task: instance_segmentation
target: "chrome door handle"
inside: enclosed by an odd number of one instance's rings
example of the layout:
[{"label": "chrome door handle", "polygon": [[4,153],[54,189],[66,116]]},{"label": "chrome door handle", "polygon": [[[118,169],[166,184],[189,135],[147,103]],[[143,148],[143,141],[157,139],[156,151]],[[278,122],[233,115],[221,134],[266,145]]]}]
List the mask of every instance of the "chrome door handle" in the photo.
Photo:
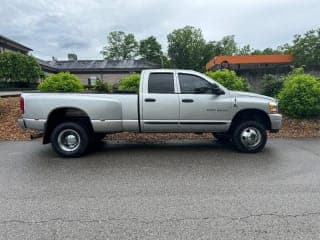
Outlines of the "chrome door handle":
[{"label": "chrome door handle", "polygon": [[144,101],[147,102],[156,102],[156,99],[150,98],[145,98]]},{"label": "chrome door handle", "polygon": [[189,103],[191,103],[195,101],[192,99],[183,99],[182,102]]}]

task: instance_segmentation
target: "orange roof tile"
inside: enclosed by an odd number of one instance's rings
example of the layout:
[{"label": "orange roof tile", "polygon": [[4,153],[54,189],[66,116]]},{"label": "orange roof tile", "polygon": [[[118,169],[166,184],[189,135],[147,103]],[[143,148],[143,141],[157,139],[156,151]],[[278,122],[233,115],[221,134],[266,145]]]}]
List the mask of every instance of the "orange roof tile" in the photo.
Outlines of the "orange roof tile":
[{"label": "orange roof tile", "polygon": [[275,55],[255,55],[235,56],[219,56],[215,57],[206,64],[206,70],[210,70],[211,69],[216,65],[220,64],[225,61],[226,61],[230,64],[254,64],[275,63],[291,63],[294,59],[293,55],[289,54],[279,54]]}]

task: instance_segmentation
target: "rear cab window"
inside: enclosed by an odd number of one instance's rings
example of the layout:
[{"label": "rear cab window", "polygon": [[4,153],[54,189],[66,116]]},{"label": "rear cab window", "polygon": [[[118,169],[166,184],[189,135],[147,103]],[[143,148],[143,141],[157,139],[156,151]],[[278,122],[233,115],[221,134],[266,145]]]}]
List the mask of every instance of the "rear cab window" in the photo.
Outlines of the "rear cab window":
[{"label": "rear cab window", "polygon": [[172,73],[150,73],[148,81],[148,93],[156,93],[165,94],[165,93],[169,94],[175,93],[174,84],[174,74]]}]

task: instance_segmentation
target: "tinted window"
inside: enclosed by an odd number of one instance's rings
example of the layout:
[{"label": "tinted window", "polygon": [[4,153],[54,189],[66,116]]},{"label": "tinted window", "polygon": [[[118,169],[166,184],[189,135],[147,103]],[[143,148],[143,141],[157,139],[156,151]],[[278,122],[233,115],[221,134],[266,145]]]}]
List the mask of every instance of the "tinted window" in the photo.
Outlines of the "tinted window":
[{"label": "tinted window", "polygon": [[148,88],[148,92],[151,93],[174,93],[174,80],[173,73],[152,73],[149,75]]},{"label": "tinted window", "polygon": [[179,80],[181,92],[182,93],[186,94],[191,93],[195,93],[199,94],[201,93],[205,94],[208,93],[212,93],[212,87],[210,83],[202,78],[195,75],[187,74],[179,74]]}]

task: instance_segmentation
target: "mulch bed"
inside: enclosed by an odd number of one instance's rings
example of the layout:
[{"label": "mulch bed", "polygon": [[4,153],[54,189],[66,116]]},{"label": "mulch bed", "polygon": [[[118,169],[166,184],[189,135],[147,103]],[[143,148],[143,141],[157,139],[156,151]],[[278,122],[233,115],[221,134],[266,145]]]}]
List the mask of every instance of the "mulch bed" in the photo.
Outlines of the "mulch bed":
[{"label": "mulch bed", "polygon": [[[7,98],[0,98],[0,141],[11,140],[30,140],[30,134],[36,133],[36,131],[20,129],[18,125],[17,120],[20,116],[19,101],[19,97],[11,97]],[[310,119],[292,119],[285,116],[284,115],[283,126],[279,133],[271,133],[270,137],[320,137],[320,118]],[[108,135],[105,139],[114,140],[145,141],[154,141],[176,139],[212,139],[212,135],[209,133],[200,134],[186,133],[148,133],[144,134],[134,133],[118,133],[116,134]]]},{"label": "mulch bed", "polygon": [[37,131],[26,130],[22,130],[19,126],[17,120],[21,116],[20,112],[19,97],[10,97],[6,98],[0,98],[0,140],[30,140],[30,134],[34,133]]}]

